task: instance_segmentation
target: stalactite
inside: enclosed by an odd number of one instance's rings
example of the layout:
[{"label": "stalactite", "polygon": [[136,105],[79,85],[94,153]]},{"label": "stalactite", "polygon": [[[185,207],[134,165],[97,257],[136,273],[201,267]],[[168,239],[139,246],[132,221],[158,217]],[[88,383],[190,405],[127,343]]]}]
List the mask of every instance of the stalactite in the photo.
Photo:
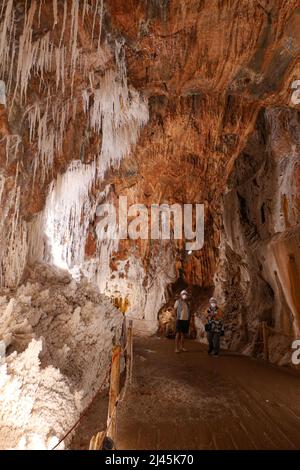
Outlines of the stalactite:
[{"label": "stalactite", "polygon": [[2,19],[4,9],[5,5],[5,1],[3,1],[2,4],[0,14],[0,19]]},{"label": "stalactite", "polygon": [[93,43],[94,31],[95,27],[96,19],[98,8],[98,4],[99,0],[95,0],[96,2],[94,12],[92,28],[91,37],[91,48],[93,47]]},{"label": "stalactite", "polygon": [[53,0],[53,15],[54,19],[53,24],[53,28],[55,27],[58,22],[58,13],[57,4],[57,0]]},{"label": "stalactite", "polygon": [[103,0],[101,0],[100,6],[99,19],[99,29],[98,44],[97,48],[98,52],[100,51],[101,43],[102,24],[103,20]]},{"label": "stalactite", "polygon": [[[9,61],[10,59],[9,55],[10,45],[11,35],[8,33],[13,29],[14,21],[14,17],[12,8],[13,6],[13,0],[7,0],[4,18],[1,23],[0,38],[0,55],[1,59],[0,68],[1,76],[3,76],[7,70]],[[3,14],[3,9],[2,8],[1,18]],[[3,7],[4,9],[4,1],[3,3]]]},{"label": "stalactite", "polygon": [[18,183],[19,172],[17,168],[13,189],[8,192],[5,199],[3,196],[7,190],[5,186],[6,182],[5,178],[1,175],[0,180],[0,249],[1,256],[0,267],[0,285],[13,286],[20,281],[27,259],[27,231],[26,224],[19,218],[21,188]]},{"label": "stalactite", "polygon": [[7,135],[3,140],[7,141],[6,142],[6,165],[7,165],[11,162],[9,161],[14,161],[17,159],[17,155],[21,141],[21,137],[18,135]]},{"label": "stalactite", "polygon": [[38,26],[40,29],[41,21],[41,13],[43,2],[44,1],[40,1],[39,4],[38,19]]},{"label": "stalactite", "polygon": [[16,95],[17,89],[20,87],[21,102],[23,97],[26,99],[28,82],[30,76],[32,64],[34,63],[36,56],[36,47],[33,47],[32,42],[32,30],[33,20],[37,5],[35,0],[33,0],[30,6],[28,13],[26,12],[23,31],[22,35],[20,37],[18,59],[17,68],[17,72],[16,85],[14,94],[13,101],[14,102]]},{"label": "stalactite", "polygon": [[[70,112],[70,99],[62,103],[57,101],[50,104],[50,100],[47,100],[47,103],[43,112],[41,109],[41,105],[39,103],[35,103],[28,111],[29,138],[30,142],[37,141],[37,153],[33,161],[33,181],[35,180],[38,170],[42,181],[44,181],[53,167],[55,154],[61,152],[62,152],[64,136]],[[73,99],[73,114],[74,112],[74,101]]]},{"label": "stalactite", "polygon": [[[122,158],[130,153],[131,148],[136,142],[139,136],[140,128],[147,123],[149,117],[147,101],[144,99],[133,89],[128,90],[126,72],[125,59],[122,53],[122,44],[117,43],[116,48],[118,71],[110,70],[106,72],[102,80],[98,89],[94,91],[94,101],[90,111],[90,124],[92,129],[96,132],[102,132],[102,146],[99,155],[98,170],[102,178],[110,165],[114,166],[118,166]],[[84,101],[84,109],[87,110],[89,105],[86,92],[83,97]]]},{"label": "stalactite", "polygon": [[83,1],[82,14],[82,22],[84,25],[84,21],[87,7],[87,0],[85,0]]},{"label": "stalactite", "polygon": [[44,231],[45,223],[45,215],[44,211],[39,213],[29,222],[27,227],[28,231],[28,261],[31,262],[43,260],[47,261],[49,257],[49,254],[45,252],[46,248],[46,239]]},{"label": "stalactite", "polygon": [[78,22],[79,4],[78,0],[72,0],[72,4],[71,17],[72,18],[71,25],[71,38],[70,36],[71,47],[71,93],[73,93],[74,76],[75,74],[76,64],[78,57],[77,41],[78,29]]},{"label": "stalactite", "polygon": [[95,213],[96,207],[96,201],[93,202],[89,193],[95,179],[96,171],[96,166],[95,162],[89,165],[85,165],[78,161],[73,161],[65,174],[59,175],[56,181],[51,186],[44,211],[45,217],[45,232],[49,240],[52,252],[53,260],[55,264],[65,268],[72,268],[83,261],[85,244],[89,223]]},{"label": "stalactite", "polygon": [[66,21],[67,17],[67,13],[68,3],[66,2],[64,2],[64,7],[63,22],[62,26],[60,39],[59,48],[60,49],[62,44],[65,31]]},{"label": "stalactite", "polygon": [[[16,50],[14,46],[10,47],[11,53],[10,61],[10,65],[8,75],[8,80],[7,89],[9,95],[11,92],[13,79],[14,73],[14,62],[16,54]],[[16,37],[15,36],[15,26],[14,24],[13,29],[12,38]]]},{"label": "stalactite", "polygon": [[2,207],[2,198],[4,190],[5,182],[5,178],[4,176],[0,174],[0,204]]},{"label": "stalactite", "polygon": [[87,113],[89,109],[89,94],[87,90],[88,89],[84,89],[82,93],[83,103],[84,112]]}]

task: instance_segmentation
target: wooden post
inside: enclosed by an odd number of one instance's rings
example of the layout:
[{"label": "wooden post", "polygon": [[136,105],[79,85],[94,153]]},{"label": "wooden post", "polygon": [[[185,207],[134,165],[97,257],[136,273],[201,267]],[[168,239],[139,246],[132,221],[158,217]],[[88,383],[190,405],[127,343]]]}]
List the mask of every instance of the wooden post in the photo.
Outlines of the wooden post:
[{"label": "wooden post", "polygon": [[115,408],[117,399],[119,394],[120,382],[120,362],[121,346],[117,345],[113,347],[112,355],[111,374],[110,379],[109,402],[108,411],[107,424],[108,428],[107,432],[107,436],[111,438],[116,443],[116,410]]},{"label": "wooden post", "polygon": [[133,357],[132,359],[133,349],[132,345],[133,343],[132,333],[133,321],[131,320],[129,320],[129,322],[127,334],[127,366],[129,369],[128,373],[129,375],[129,383],[133,382],[132,381],[132,365]]},{"label": "wooden post", "polygon": [[268,329],[267,325],[265,321],[263,321],[262,324],[263,343],[264,354],[264,358],[267,362],[269,358],[268,345]]}]

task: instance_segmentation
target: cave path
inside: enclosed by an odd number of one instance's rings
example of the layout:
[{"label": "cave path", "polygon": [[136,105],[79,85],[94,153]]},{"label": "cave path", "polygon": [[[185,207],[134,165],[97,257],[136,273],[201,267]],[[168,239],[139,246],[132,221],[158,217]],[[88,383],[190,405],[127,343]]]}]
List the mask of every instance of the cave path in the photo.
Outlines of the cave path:
[{"label": "cave path", "polygon": [[133,382],[118,412],[118,428],[117,449],[296,449],[300,449],[300,377],[296,374],[247,357],[225,353],[218,358],[208,356],[204,346],[194,341],[187,341],[188,352],[178,354],[174,354],[174,341],[156,337],[148,338],[134,337],[134,348]]}]

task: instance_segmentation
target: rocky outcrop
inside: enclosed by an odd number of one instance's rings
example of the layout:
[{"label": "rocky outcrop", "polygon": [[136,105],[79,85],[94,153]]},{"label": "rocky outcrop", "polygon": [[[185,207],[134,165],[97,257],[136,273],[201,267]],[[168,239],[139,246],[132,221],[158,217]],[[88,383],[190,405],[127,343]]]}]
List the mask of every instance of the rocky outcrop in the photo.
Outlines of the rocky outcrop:
[{"label": "rocky outcrop", "polygon": [[293,339],[299,337],[299,307],[297,290],[299,271],[299,180],[298,176],[299,160],[299,129],[298,111],[286,108],[269,108],[261,111],[254,131],[250,137],[245,148],[236,161],[228,185],[228,189],[223,199],[223,211],[224,229],[219,268],[216,280],[220,294],[223,298],[231,323],[231,334],[228,339],[230,347],[237,349],[243,348],[253,353],[259,352],[258,338],[259,322],[264,320],[278,332],[269,337],[270,359],[281,364],[290,363],[291,347]]},{"label": "rocky outcrop", "polygon": [[[99,294],[97,290],[83,281],[79,284],[74,281],[68,273],[45,265],[34,265],[27,269],[26,282],[13,291],[6,289],[0,290],[0,383],[1,387],[0,436],[0,449],[52,449],[73,425],[94,396],[101,384],[107,385],[107,373],[110,364],[112,345],[120,340],[123,317],[105,296]],[[69,438],[60,445],[60,449],[68,443]]]}]

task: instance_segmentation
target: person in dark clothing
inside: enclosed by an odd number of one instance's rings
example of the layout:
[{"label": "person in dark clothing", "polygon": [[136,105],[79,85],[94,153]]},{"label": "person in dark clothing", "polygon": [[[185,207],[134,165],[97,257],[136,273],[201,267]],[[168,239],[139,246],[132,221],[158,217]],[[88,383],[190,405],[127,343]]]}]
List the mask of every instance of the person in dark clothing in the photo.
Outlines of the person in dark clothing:
[{"label": "person in dark clothing", "polygon": [[181,351],[187,351],[184,347],[184,335],[189,332],[190,314],[190,307],[187,301],[188,295],[187,291],[183,290],[180,295],[180,299],[176,300],[174,307],[176,314],[176,325],[175,348],[175,352],[178,353]]},{"label": "person in dark clothing", "polygon": [[207,311],[206,321],[205,328],[207,334],[208,344],[209,345],[208,349],[208,353],[217,357],[219,355],[220,345],[220,337],[224,335],[223,314],[219,308],[217,304],[217,300],[212,297],[209,301],[209,307]]}]

